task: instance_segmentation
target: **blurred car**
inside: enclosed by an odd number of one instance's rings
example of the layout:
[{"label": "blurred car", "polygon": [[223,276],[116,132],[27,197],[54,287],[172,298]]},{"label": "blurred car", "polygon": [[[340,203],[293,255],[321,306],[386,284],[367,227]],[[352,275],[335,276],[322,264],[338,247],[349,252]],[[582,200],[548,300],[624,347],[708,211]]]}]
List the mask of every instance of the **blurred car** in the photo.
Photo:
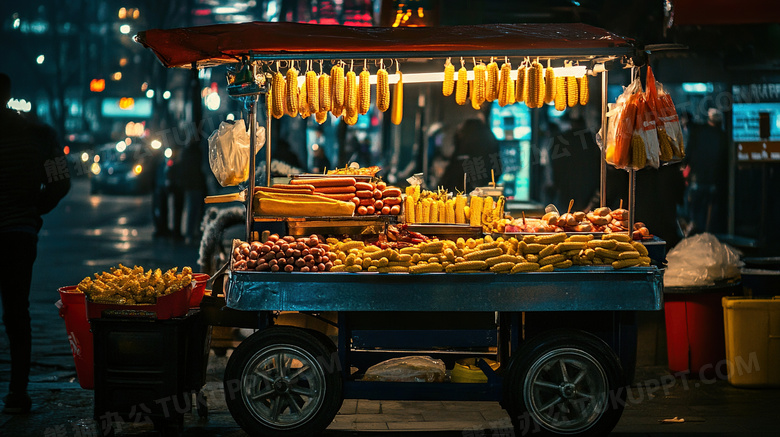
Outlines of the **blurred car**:
[{"label": "blurred car", "polygon": [[97,150],[96,157],[90,167],[91,194],[141,194],[151,192],[154,182],[154,158],[151,148],[141,143],[133,143],[129,145],[122,142],[103,145]]}]

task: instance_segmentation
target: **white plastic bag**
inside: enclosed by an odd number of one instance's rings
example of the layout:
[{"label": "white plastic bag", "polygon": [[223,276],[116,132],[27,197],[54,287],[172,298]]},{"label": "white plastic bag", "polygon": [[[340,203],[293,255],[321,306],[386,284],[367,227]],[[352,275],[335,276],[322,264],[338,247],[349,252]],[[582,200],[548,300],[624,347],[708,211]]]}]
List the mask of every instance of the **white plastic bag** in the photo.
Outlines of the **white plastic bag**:
[{"label": "white plastic bag", "polygon": [[[234,122],[223,121],[218,128],[209,137],[209,162],[211,170],[222,187],[234,186],[249,179],[250,137],[242,118]],[[256,139],[256,151],[261,150],[265,143],[265,128],[258,125]]]},{"label": "white plastic bag", "polygon": [[719,241],[713,234],[703,233],[684,239],[673,248],[667,255],[668,267],[664,275],[664,287],[690,287],[714,285],[716,282],[739,277],[742,263],[739,252],[735,249]]},{"label": "white plastic bag", "polygon": [[431,358],[430,356],[407,356],[387,360],[370,367],[366,372],[362,380],[369,381],[400,382],[444,382],[446,370],[445,364],[440,360]]}]

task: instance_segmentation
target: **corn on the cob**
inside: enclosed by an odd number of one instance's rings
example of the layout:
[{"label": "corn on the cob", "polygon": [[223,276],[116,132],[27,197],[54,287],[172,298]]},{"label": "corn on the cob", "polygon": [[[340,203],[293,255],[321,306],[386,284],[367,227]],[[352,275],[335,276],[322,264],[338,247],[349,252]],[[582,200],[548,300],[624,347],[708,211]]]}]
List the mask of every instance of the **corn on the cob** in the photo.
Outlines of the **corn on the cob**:
[{"label": "corn on the cob", "polygon": [[410,254],[408,255],[418,254],[421,252],[420,248],[416,247],[406,247],[399,250],[400,254]]},{"label": "corn on the cob", "polygon": [[660,149],[660,155],[659,157],[661,161],[669,161],[673,159],[673,151],[670,137],[666,132],[664,128],[658,127],[657,129],[659,145]]},{"label": "corn on the cob", "polygon": [[578,103],[579,99],[579,95],[577,85],[577,81],[575,77],[571,76],[567,76],[565,79],[566,90],[567,100],[567,106],[570,107],[574,106]]},{"label": "corn on the cob", "polygon": [[450,265],[445,268],[448,273],[461,272],[465,270],[483,270],[488,268],[487,263],[483,260],[475,260],[469,261],[458,262]]},{"label": "corn on the cob", "polygon": [[588,247],[595,248],[599,247],[610,250],[614,250],[617,246],[618,241],[610,239],[608,240],[592,240],[587,243]]},{"label": "corn on the cob", "polygon": [[510,62],[505,62],[500,69],[499,85],[498,102],[501,107],[514,103],[515,93],[514,86],[514,82],[511,77],[512,70]]},{"label": "corn on the cob", "polygon": [[365,247],[365,246],[364,242],[360,241],[348,241],[343,243],[342,243],[338,246],[338,250],[339,250],[343,252],[348,252],[352,249],[361,249]]},{"label": "corn on the cob", "polygon": [[555,263],[554,262],[553,267],[556,269],[563,269],[571,267],[574,263],[572,261],[567,259],[561,262]]},{"label": "corn on the cob", "polygon": [[545,93],[544,102],[549,104],[554,101],[557,89],[555,85],[555,77],[554,73],[553,68],[549,66],[549,61],[548,66],[545,70]]},{"label": "corn on the cob", "polygon": [[286,83],[285,98],[287,115],[295,118],[298,114],[298,72],[293,66],[286,71]]},{"label": "corn on the cob", "polygon": [[318,79],[318,95],[319,99],[318,101],[319,111],[317,112],[329,111],[332,109],[331,100],[331,81],[330,76],[326,73],[321,73]]},{"label": "corn on the cob", "polygon": [[531,243],[526,245],[524,248],[524,253],[529,254],[537,254],[547,247],[547,245],[545,244]]},{"label": "corn on the cob", "polygon": [[358,115],[357,98],[358,94],[356,76],[355,72],[350,70],[346,73],[345,88],[345,105],[344,107],[348,117],[349,118]]},{"label": "corn on the cob", "polygon": [[428,263],[426,264],[421,264],[409,267],[409,273],[416,274],[422,273],[426,273],[443,272],[443,266],[439,263]]},{"label": "corn on the cob", "polygon": [[455,224],[455,199],[450,199],[445,202],[446,211],[445,216],[445,223],[451,224]]},{"label": "corn on the cob", "polygon": [[467,71],[465,67],[461,67],[458,71],[458,75],[456,87],[456,93],[455,100],[458,105],[464,105],[467,99],[468,85],[468,75]]},{"label": "corn on the cob", "polygon": [[282,117],[285,112],[284,108],[285,94],[285,81],[284,77],[280,72],[276,72],[273,77],[271,87],[272,104],[271,109],[272,116],[278,119]]},{"label": "corn on the cob", "polygon": [[500,263],[508,262],[517,263],[518,261],[517,257],[512,255],[504,254],[505,255],[494,256],[496,257],[487,258],[485,261],[488,267],[490,267]]},{"label": "corn on the cob", "polygon": [[307,81],[304,81],[301,86],[298,92],[298,107],[299,115],[304,119],[308,118],[311,114],[311,113],[308,101],[308,86]]},{"label": "corn on the cob", "polygon": [[587,72],[584,76],[578,79],[579,95],[579,105],[585,105],[589,102],[589,98],[588,77]]},{"label": "corn on the cob", "polygon": [[515,85],[515,102],[523,102],[528,91],[527,74],[528,70],[526,66],[520,65],[517,71],[517,77]]},{"label": "corn on the cob", "polygon": [[470,196],[470,226],[482,226],[482,216],[483,202],[483,198],[479,196]]},{"label": "corn on the cob", "polygon": [[612,266],[614,269],[618,269],[635,266],[639,265],[642,262],[637,258],[633,258],[631,259],[627,259],[617,260],[613,262],[612,261]]},{"label": "corn on the cob", "polygon": [[394,89],[394,93],[392,105],[393,105],[391,113],[391,122],[396,125],[400,125],[402,120],[403,108],[403,83],[402,74],[399,70],[397,73],[399,77]]},{"label": "corn on the cob", "polygon": [[390,102],[390,98],[389,79],[387,71],[383,68],[380,68],[377,73],[376,102],[376,106],[381,112],[385,112],[389,108]]},{"label": "corn on the cob", "polygon": [[391,266],[384,268],[380,268],[379,271],[381,273],[402,273],[409,272],[410,267],[406,266]]},{"label": "corn on the cob", "polygon": [[[344,104],[345,79],[343,68],[339,65],[334,65],[331,69],[330,75],[331,81],[331,101],[332,107],[338,107],[343,108]],[[333,115],[337,116],[339,115],[335,114]]]},{"label": "corn on the cob", "polygon": [[597,247],[594,249],[596,256],[603,258],[611,258],[616,259],[620,256],[620,252],[613,250],[606,249],[601,247]]},{"label": "corn on the cob", "polygon": [[650,257],[644,256],[640,256],[638,259],[640,260],[640,264],[645,266],[650,265],[650,264],[652,261]]},{"label": "corn on the cob", "polygon": [[639,252],[635,251],[626,251],[620,253],[617,259],[620,260],[626,259],[639,258],[640,256]]},{"label": "corn on the cob", "polygon": [[494,202],[492,196],[485,196],[482,206],[482,225],[488,224],[492,222],[492,215],[494,207]]},{"label": "corn on the cob", "polygon": [[615,240],[618,242],[622,242],[629,243],[632,241],[630,236],[628,234],[622,233],[617,233],[613,232],[613,233],[606,234],[602,236],[602,240]]},{"label": "corn on the cob", "polygon": [[565,233],[560,232],[554,234],[537,236],[535,243],[539,244],[554,244],[561,243],[565,241],[567,237]]},{"label": "corn on the cob", "polygon": [[[544,73],[544,68],[538,61],[534,61],[529,71],[528,78],[528,92],[526,96],[526,103],[529,108],[541,108],[544,103],[545,92]],[[530,97],[530,104],[529,104],[529,95]]]},{"label": "corn on the cob", "polygon": [[631,154],[631,159],[629,164],[633,167],[637,169],[641,169],[645,167],[647,162],[647,158],[646,158],[644,141],[642,139],[639,135],[632,135],[630,144]]},{"label": "corn on the cob", "polygon": [[446,223],[446,204],[444,200],[440,199],[436,203],[438,211],[437,215],[439,223]]},{"label": "corn on the cob", "polygon": [[589,235],[573,235],[567,238],[567,241],[572,242],[586,242],[590,241],[594,238],[592,234],[587,234]]},{"label": "corn on the cob", "polygon": [[415,223],[415,209],[414,200],[412,196],[407,195],[404,200],[404,223]]},{"label": "corn on the cob", "polygon": [[513,274],[523,272],[530,272],[539,270],[540,266],[538,263],[527,262],[515,264],[510,271],[510,274]]},{"label": "corn on the cob", "polygon": [[525,257],[525,258],[527,262],[538,263],[539,259],[538,255],[532,254],[527,254]]},{"label": "corn on the cob", "polygon": [[445,64],[444,75],[444,79],[442,87],[442,91],[444,96],[450,96],[453,92],[455,83],[454,82],[454,66],[448,58]]},{"label": "corn on the cob", "polygon": [[461,224],[465,223],[465,211],[464,211],[466,204],[467,199],[464,195],[458,194],[455,199],[455,223]]},{"label": "corn on the cob", "polygon": [[635,241],[631,242],[631,243],[635,250],[640,253],[641,256],[648,256],[648,251],[645,245],[640,242]]},{"label": "corn on the cob", "polygon": [[358,79],[358,90],[357,101],[358,113],[362,115],[367,113],[369,109],[370,105],[370,75],[369,70],[365,69],[360,72]]},{"label": "corn on the cob", "polygon": [[514,262],[503,262],[494,265],[490,267],[490,271],[496,273],[504,273],[509,272],[513,268],[516,263]]},{"label": "corn on the cob", "polygon": [[468,261],[479,260],[485,260],[492,257],[498,256],[502,254],[502,250],[499,248],[492,248],[494,249],[480,250],[474,251],[464,255],[464,259]]},{"label": "corn on the cob", "polygon": [[319,112],[319,101],[320,103],[319,84],[317,74],[313,71],[309,70],[306,74],[306,80],[307,98],[309,110],[311,113],[315,113]]},{"label": "corn on the cob", "polygon": [[584,250],[588,245],[584,242],[562,242],[557,245],[557,251],[560,253],[573,250]]},{"label": "corn on the cob", "polygon": [[474,99],[479,107],[485,101],[487,88],[486,68],[484,64],[481,63],[474,66],[473,70],[474,76]]},{"label": "corn on the cob", "polygon": [[554,82],[556,90],[554,101],[555,109],[559,111],[564,111],[567,106],[567,99],[565,81],[565,77],[556,77]]},{"label": "corn on the cob", "polygon": [[421,250],[422,253],[438,253],[442,251],[444,247],[444,241],[432,241],[434,242],[423,243],[418,246]]},{"label": "corn on the cob", "polygon": [[541,266],[550,265],[561,262],[565,260],[565,257],[561,254],[554,254],[543,257],[542,258],[540,253],[540,258],[539,263]]},{"label": "corn on the cob", "polygon": [[427,198],[419,202],[418,205],[422,205],[421,210],[421,214],[416,214],[417,222],[420,223],[429,223],[430,220],[431,200]]},{"label": "corn on the cob", "polygon": [[438,222],[439,219],[438,214],[439,210],[437,201],[432,199],[425,199],[428,201],[429,205],[429,213],[428,222],[430,223],[434,223]]},{"label": "corn on the cob", "polygon": [[546,258],[547,256],[555,254],[556,249],[557,245],[555,244],[549,244],[537,254],[542,259]]},{"label": "corn on the cob", "polygon": [[484,250],[491,249],[499,247],[499,243],[495,241],[490,241],[492,242],[487,242],[480,244],[476,245],[476,250]]},{"label": "corn on the cob", "polygon": [[624,251],[632,251],[636,250],[632,244],[631,245],[632,242],[628,241],[630,242],[618,242],[615,249],[617,251],[623,252]]},{"label": "corn on the cob", "polygon": [[477,96],[474,90],[474,80],[470,80],[472,81],[469,81],[469,92],[470,100],[472,108],[476,110],[480,110],[481,108],[481,103],[478,101]]},{"label": "corn on the cob", "polygon": [[352,126],[356,124],[358,120],[359,115],[356,110],[351,116],[345,111],[344,112],[344,121],[347,125]]},{"label": "corn on the cob", "polygon": [[548,264],[548,265],[541,266],[539,270],[537,271],[542,272],[553,272],[555,269],[553,265],[552,264]]},{"label": "corn on the cob", "polygon": [[504,218],[504,214],[505,202],[506,200],[504,196],[499,196],[498,200],[496,201],[496,205],[494,209],[493,210],[493,218],[492,216],[493,221],[499,220]]},{"label": "corn on the cob", "polygon": [[322,124],[327,120],[328,115],[328,111],[323,111],[321,110],[315,114],[315,119],[317,123],[321,125]]},{"label": "corn on the cob", "polygon": [[491,61],[486,67],[486,72],[487,76],[486,78],[485,99],[490,102],[492,102],[498,98],[499,78],[499,70],[496,61]]}]

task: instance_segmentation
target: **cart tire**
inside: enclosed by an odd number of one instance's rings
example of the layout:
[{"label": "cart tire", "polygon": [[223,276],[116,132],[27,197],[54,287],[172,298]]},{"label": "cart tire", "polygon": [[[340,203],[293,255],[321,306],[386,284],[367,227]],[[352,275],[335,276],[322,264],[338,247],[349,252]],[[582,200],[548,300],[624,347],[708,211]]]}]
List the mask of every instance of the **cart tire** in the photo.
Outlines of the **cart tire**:
[{"label": "cart tire", "polygon": [[504,398],[506,408],[518,435],[567,436],[601,436],[609,434],[620,418],[625,404],[624,375],[619,359],[609,346],[593,335],[582,331],[561,329],[543,333],[525,343],[511,359],[507,374]]},{"label": "cart tire", "polygon": [[342,390],[342,379],[334,347],[324,343],[312,335],[299,328],[276,326],[257,332],[245,340],[233,351],[225,370],[224,383],[226,403],[233,417],[242,429],[250,435],[300,437],[318,435],[327,428],[339,410],[343,401]]}]

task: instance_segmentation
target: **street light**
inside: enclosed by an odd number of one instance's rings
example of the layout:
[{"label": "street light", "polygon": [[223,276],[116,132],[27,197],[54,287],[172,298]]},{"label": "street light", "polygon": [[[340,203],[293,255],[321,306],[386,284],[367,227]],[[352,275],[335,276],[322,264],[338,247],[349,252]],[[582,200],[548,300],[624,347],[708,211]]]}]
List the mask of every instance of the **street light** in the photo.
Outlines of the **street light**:
[{"label": "street light", "polygon": [[43,64],[44,60],[45,60],[45,56],[42,54],[36,58],[37,65],[38,64]]},{"label": "street light", "polygon": [[124,24],[120,26],[120,32],[125,35],[130,33],[131,29],[130,25],[126,24]]},{"label": "street light", "polygon": [[153,89],[148,89],[145,94],[147,98],[153,98],[155,93]]},{"label": "street light", "polygon": [[171,95],[171,92],[166,90],[163,94],[163,99],[167,100],[170,99]]}]

